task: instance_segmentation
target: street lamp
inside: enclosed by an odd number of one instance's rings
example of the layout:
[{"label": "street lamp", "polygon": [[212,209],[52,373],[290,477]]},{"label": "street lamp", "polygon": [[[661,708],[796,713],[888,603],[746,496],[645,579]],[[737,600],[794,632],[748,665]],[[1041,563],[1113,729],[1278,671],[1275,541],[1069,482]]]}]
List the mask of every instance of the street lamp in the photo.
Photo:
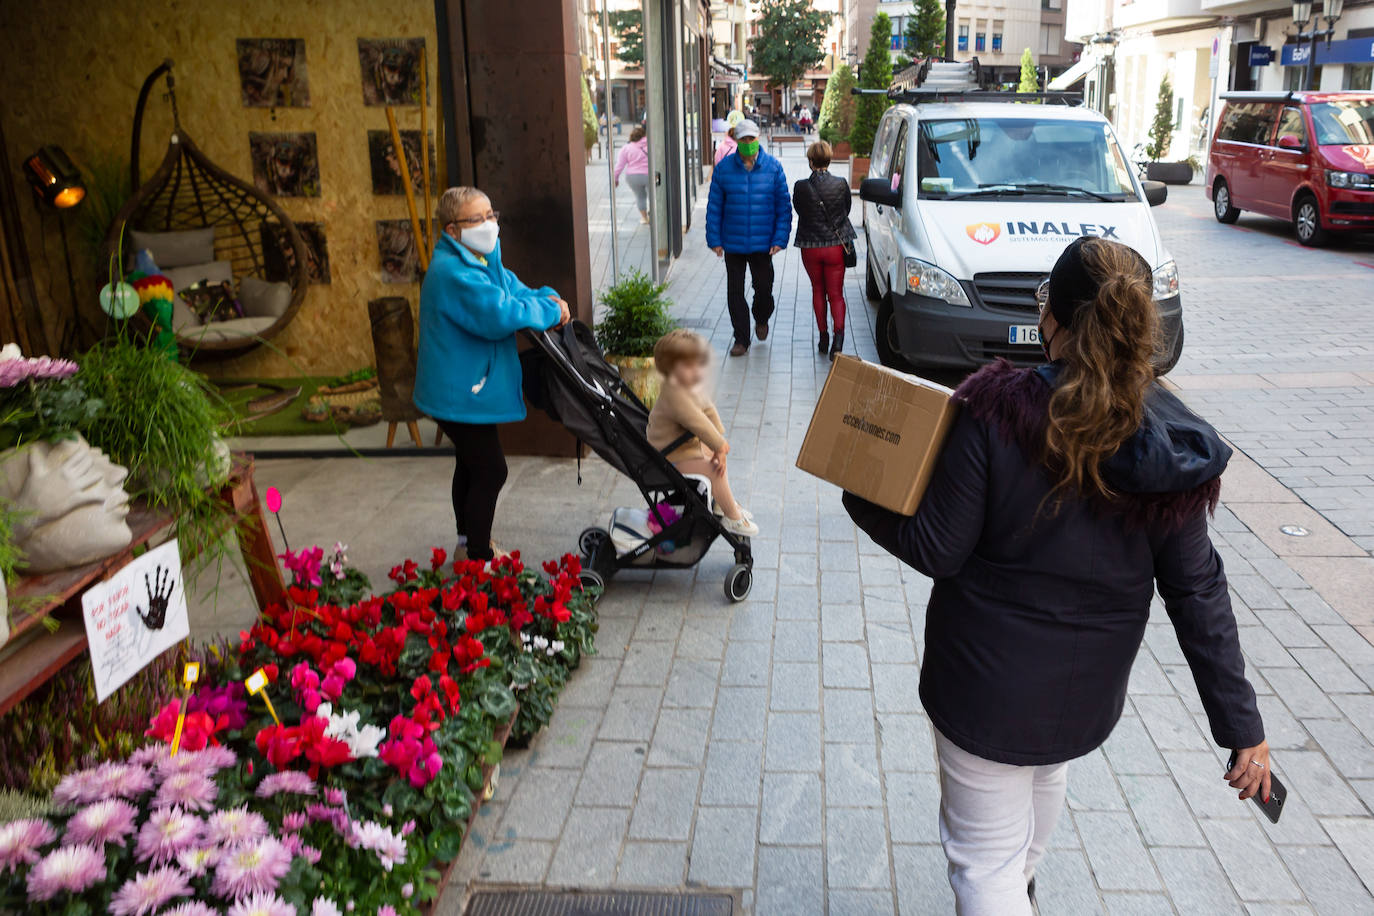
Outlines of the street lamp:
[{"label": "street lamp", "polygon": [[943,60],[948,61],[954,61],[954,17],[957,0],[945,0],[945,24],[944,51]]},{"label": "street lamp", "polygon": [[[1325,37],[1328,47],[1331,42],[1336,21],[1342,16],[1344,0],[1322,0],[1322,9],[1321,16],[1326,22],[1326,28],[1318,30],[1312,0],[1303,0],[1292,4],[1294,23],[1298,29],[1298,44],[1300,48],[1303,39],[1309,39],[1309,50],[1304,70],[1303,90],[1311,90],[1315,71],[1315,56],[1318,37]],[[1310,20],[1312,27],[1311,32],[1302,32]]]}]

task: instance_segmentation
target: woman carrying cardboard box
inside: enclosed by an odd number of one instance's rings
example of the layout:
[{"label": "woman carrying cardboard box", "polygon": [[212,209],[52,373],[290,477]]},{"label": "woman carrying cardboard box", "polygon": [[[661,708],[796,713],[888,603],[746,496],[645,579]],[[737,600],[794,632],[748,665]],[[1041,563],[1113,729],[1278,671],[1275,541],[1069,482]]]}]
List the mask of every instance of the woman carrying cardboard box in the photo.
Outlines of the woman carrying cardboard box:
[{"label": "woman carrying cardboard box", "polygon": [[960,916],[1026,916],[1032,912],[1033,877],[1063,805],[1068,762],[1104,743],[1123,711],[1130,669],[1144,634],[1156,585],[1193,674],[1216,744],[1238,751],[1234,766],[1222,776],[1243,798],[1270,794],[1269,753],[1253,690],[1247,679],[1222,564],[1207,535],[1207,514],[1215,507],[1230,450],[1215,431],[1155,382],[1153,360],[1158,328],[1149,267],[1134,250],[1117,243],[1087,237],[1069,244],[1040,291],[1040,335],[1049,363],[1020,371],[1004,361],[981,369],[955,392],[963,406],[917,514],[906,518],[846,492],[844,506],[872,539],[935,581],[927,611],[920,696],[936,730],[942,794],[940,828]]}]

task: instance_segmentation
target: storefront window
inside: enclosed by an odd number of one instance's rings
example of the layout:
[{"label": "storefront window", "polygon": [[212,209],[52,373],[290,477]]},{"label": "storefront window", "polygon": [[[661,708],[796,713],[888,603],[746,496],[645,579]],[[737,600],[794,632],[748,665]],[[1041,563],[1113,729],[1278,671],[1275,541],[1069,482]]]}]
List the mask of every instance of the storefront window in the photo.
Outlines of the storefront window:
[{"label": "storefront window", "polygon": [[1357,65],[1351,64],[1344,68],[1343,88],[1347,90],[1371,90],[1374,86],[1374,64],[1368,65]]},{"label": "storefront window", "polygon": [[[1305,68],[1301,66],[1290,66],[1285,68],[1283,89],[1290,91],[1301,91],[1303,88]],[[1321,85],[1322,66],[1316,66],[1313,71],[1311,86],[1315,88]]]}]

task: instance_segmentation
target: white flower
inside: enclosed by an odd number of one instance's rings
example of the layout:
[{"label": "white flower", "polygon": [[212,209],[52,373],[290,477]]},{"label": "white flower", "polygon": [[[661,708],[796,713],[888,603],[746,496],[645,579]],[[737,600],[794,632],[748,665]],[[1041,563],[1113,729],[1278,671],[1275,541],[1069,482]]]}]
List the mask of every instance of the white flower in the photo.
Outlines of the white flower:
[{"label": "white flower", "polygon": [[378,756],[378,746],[385,737],[385,730],[375,725],[360,725],[360,713],[356,711],[335,714],[331,703],[323,702],[317,707],[316,715],[326,720],[325,736],[347,743],[353,758],[358,759]]},{"label": "white flower", "polygon": [[0,348],[0,362],[23,358],[19,345],[16,343],[9,343]]},{"label": "white flower", "polygon": [[379,862],[386,871],[391,871],[394,864],[406,862],[407,847],[404,837],[398,833],[394,833],[384,825],[373,821],[354,821],[351,826],[352,834],[350,838],[357,846],[373,851],[377,855]]},{"label": "white flower", "polygon": [[341,911],[337,905],[330,899],[323,897],[317,897],[313,902],[311,910],[311,916],[342,916]]}]

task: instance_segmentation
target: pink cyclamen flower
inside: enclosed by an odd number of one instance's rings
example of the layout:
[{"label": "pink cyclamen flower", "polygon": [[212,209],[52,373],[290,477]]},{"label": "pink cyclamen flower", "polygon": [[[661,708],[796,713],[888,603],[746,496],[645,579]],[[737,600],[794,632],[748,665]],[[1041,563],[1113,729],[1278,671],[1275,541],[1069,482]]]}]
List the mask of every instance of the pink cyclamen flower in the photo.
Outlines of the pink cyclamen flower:
[{"label": "pink cyclamen flower", "polygon": [[280,840],[269,837],[223,852],[216,866],[213,889],[218,896],[238,900],[250,894],[264,894],[275,891],[280,880],[290,868],[293,855]]},{"label": "pink cyclamen flower", "polygon": [[181,807],[188,810],[199,811],[209,810],[213,807],[218,794],[218,788],[213,780],[203,772],[193,771],[174,773],[167,778],[159,788],[152,804],[153,808]]},{"label": "pink cyclamen flower", "polygon": [[309,916],[342,916],[342,912],[335,902],[325,897],[317,897],[313,902]]},{"label": "pink cyclamen flower", "polygon": [[56,838],[56,832],[50,823],[41,819],[22,819],[0,825],[0,869],[4,872],[13,872],[22,866],[31,865],[40,859],[42,854],[40,848],[53,842]]},{"label": "pink cyclamen flower", "polygon": [[227,911],[227,916],[297,916],[297,909],[274,893],[264,893],[253,894],[237,900]]},{"label": "pink cyclamen flower", "polygon": [[316,795],[317,789],[315,781],[306,773],[293,770],[286,770],[266,775],[259,784],[255,792],[258,797],[265,798],[272,797],[280,793],[285,793],[312,796]]},{"label": "pink cyclamen flower", "polygon": [[106,863],[103,851],[87,845],[59,847],[32,867],[27,876],[27,889],[29,902],[40,902],[50,900],[62,893],[80,894],[105,877]]},{"label": "pink cyclamen flower", "polygon": [[137,809],[122,799],[108,799],[90,805],[74,814],[66,826],[64,840],[70,844],[87,844],[100,847],[109,842],[124,847],[126,838],[134,832]]},{"label": "pink cyclamen flower", "polygon": [[246,804],[237,808],[218,811],[209,816],[205,832],[205,840],[208,846],[229,847],[257,841],[268,835],[269,829],[267,822],[260,814],[248,811]]},{"label": "pink cyclamen flower", "polygon": [[114,916],[148,916],[158,911],[173,899],[191,895],[192,890],[186,875],[176,867],[165,866],[137,873],[120,887],[111,898],[108,912]]},{"label": "pink cyclamen flower", "polygon": [[197,817],[188,813],[177,807],[153,810],[139,831],[135,851],[137,861],[160,865],[171,862],[184,852],[197,845],[204,823]]}]

